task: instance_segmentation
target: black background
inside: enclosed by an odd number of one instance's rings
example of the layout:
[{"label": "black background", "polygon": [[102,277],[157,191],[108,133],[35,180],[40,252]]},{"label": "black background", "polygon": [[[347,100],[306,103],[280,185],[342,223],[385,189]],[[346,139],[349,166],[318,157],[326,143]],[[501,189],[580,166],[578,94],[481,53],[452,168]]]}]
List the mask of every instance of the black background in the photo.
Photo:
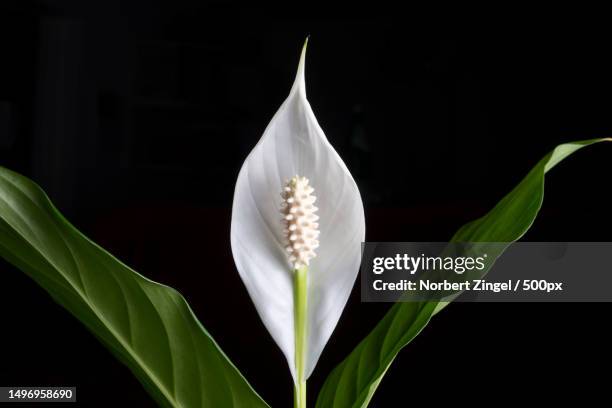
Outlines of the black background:
[{"label": "black background", "polygon": [[[284,359],[259,320],[234,267],[229,246],[229,226],[233,187],[241,164],[288,93],[304,36],[311,34],[307,65],[307,93],[318,120],[356,179],[366,206],[367,239],[373,241],[446,241],[461,224],[484,213],[519,181],[537,160],[560,142],[612,135],[612,70],[610,29],[600,10],[523,9],[503,10],[391,10],[378,3],[367,8],[317,9],[305,3],[294,10],[191,1],[21,1],[3,1],[0,6],[0,164],[35,179],[79,229],[147,277],[173,286],[184,294],[202,322],[263,398],[275,407],[291,406],[292,384]],[[457,402],[559,402],[573,396],[585,404],[606,396],[605,371],[610,364],[609,304],[454,304],[442,313],[398,356],[373,399],[374,408]],[[82,406],[149,406],[153,404],[138,382],[84,328],[19,271],[2,262],[0,266],[0,385],[76,385]],[[549,173],[544,210],[525,239],[537,241],[609,241],[612,216],[609,197],[612,144],[586,148]],[[311,403],[327,375],[372,328],[389,305],[360,304],[357,286],[308,386]]]}]

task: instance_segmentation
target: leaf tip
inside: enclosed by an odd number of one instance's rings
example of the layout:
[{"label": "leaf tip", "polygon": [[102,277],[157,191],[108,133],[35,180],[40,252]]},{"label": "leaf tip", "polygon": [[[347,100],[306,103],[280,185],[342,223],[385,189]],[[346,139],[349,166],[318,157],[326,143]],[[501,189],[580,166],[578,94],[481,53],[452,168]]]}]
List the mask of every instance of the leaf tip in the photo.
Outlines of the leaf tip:
[{"label": "leaf tip", "polygon": [[310,35],[307,35],[302,48],[299,62],[296,77],[292,88],[292,92],[297,90],[305,96],[306,95],[305,84],[305,67],[306,53]]}]

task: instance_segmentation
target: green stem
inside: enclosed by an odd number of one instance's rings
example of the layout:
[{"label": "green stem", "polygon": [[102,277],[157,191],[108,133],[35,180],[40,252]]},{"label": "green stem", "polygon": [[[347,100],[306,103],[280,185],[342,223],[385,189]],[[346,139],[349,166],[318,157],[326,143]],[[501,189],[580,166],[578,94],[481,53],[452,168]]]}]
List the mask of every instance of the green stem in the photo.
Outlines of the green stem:
[{"label": "green stem", "polygon": [[302,267],[294,271],[294,295],[295,349],[296,382],[294,393],[294,408],[306,408],[306,393],[305,364],[307,344],[307,288],[308,284],[307,277],[308,267]]},{"label": "green stem", "polygon": [[303,381],[303,382],[295,386],[294,395],[294,407],[297,408],[306,408],[306,381]]}]

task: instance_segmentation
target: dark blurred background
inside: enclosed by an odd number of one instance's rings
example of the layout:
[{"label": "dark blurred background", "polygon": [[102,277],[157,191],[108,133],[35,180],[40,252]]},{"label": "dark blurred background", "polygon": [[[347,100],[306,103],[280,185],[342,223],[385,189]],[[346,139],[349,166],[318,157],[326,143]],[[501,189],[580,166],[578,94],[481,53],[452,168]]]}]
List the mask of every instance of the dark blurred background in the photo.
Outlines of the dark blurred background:
[{"label": "dark blurred background", "polygon": [[[0,5],[0,164],[34,178],[76,227],[146,276],[177,288],[186,296],[199,318],[259,393],[274,407],[291,406],[291,379],[284,359],[259,320],[234,267],[228,240],[233,188],[241,164],[288,93],[305,35],[311,35],[307,65],[308,95],[318,120],[356,179],[366,207],[368,241],[446,241],[460,225],[484,213],[519,181],[540,158],[560,142],[612,135],[612,90],[611,29],[598,10],[465,10],[442,17],[441,10],[391,10],[373,3],[366,9],[317,9],[305,4],[294,10],[197,1],[3,1]],[[491,391],[506,402],[560,402],[574,396],[585,405],[607,395],[600,372],[611,364],[608,304],[454,304],[438,316],[400,355],[381,384],[371,406],[392,407],[457,402],[488,403]],[[0,385],[77,385],[80,404],[86,406],[152,406],[152,402],[137,381],[77,322],[23,274],[3,262],[0,266]],[[543,211],[525,240],[610,241],[612,144],[586,148],[549,173]],[[361,304],[356,290],[310,381],[311,403],[328,373],[366,335],[389,307],[383,304]]]}]

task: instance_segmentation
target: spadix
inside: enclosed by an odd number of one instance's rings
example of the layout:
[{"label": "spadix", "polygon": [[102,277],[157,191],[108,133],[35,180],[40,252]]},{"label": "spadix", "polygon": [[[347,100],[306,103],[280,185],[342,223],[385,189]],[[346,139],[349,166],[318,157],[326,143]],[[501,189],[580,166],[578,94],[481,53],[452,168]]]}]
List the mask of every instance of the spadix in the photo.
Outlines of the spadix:
[{"label": "spadix", "polygon": [[319,237],[318,222],[319,217],[315,214],[318,209],[314,204],[316,200],[313,187],[309,185],[309,180],[303,177],[296,176],[287,182],[284,190],[281,195],[283,199],[281,205],[287,246],[288,258],[293,269],[297,269],[309,265],[311,259],[316,256],[315,250],[319,247],[318,235]]}]

